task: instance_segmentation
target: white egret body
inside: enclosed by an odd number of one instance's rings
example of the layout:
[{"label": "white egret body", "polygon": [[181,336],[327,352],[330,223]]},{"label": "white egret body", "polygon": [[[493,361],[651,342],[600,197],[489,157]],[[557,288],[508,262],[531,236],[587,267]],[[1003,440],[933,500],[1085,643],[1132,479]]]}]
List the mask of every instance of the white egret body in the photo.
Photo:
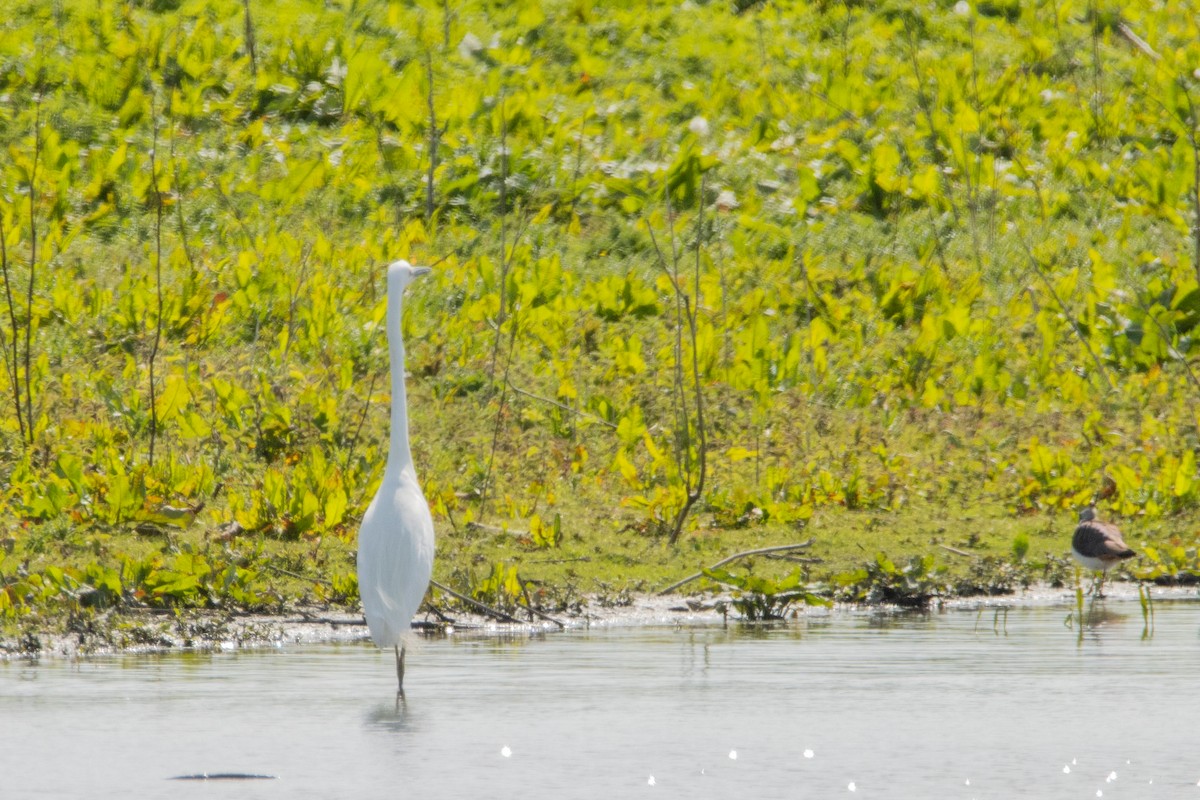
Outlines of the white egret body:
[{"label": "white egret body", "polygon": [[404,638],[430,583],[435,548],[434,529],[430,511],[416,476],[409,443],[405,378],[405,354],[401,324],[403,291],[413,279],[430,271],[401,260],[389,265],[387,275],[387,304],[386,327],[389,349],[392,387],[389,453],[382,481],[363,518],[359,534],[357,565],[359,590],[372,640],[379,646],[395,648],[400,692],[403,693],[403,672]]}]

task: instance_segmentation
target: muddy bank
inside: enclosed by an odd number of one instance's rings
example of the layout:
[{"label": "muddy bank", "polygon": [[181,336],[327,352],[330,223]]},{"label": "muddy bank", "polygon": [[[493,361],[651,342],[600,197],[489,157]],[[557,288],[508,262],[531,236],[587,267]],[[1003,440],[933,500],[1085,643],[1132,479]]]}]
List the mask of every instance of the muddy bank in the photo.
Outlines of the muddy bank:
[{"label": "muddy bank", "polygon": [[[269,615],[203,611],[118,610],[67,620],[62,631],[32,627],[0,640],[0,661],[87,657],[92,655],[275,648],[306,644],[369,641],[369,635],[362,615],[315,607],[301,607],[282,614]],[[700,625],[742,621],[728,606],[729,596],[714,594],[687,597],[644,595],[629,596],[627,604],[618,605],[592,600],[577,613],[550,615],[567,630],[603,626]],[[1075,605],[1075,590],[1041,585],[1007,595],[936,600],[922,611],[885,606],[838,605],[833,608],[799,607],[787,614],[791,618],[838,614],[935,613],[942,610],[1031,606],[1062,606],[1067,610]],[[453,613],[451,622],[440,622],[431,614],[415,622],[413,635],[462,636],[527,635],[561,630],[556,622],[538,618],[523,624],[503,623],[470,613]],[[1195,587],[1151,587],[1154,602],[1200,600],[1200,591]],[[1139,599],[1137,583],[1115,583],[1105,586],[1105,603],[1136,603]]]}]

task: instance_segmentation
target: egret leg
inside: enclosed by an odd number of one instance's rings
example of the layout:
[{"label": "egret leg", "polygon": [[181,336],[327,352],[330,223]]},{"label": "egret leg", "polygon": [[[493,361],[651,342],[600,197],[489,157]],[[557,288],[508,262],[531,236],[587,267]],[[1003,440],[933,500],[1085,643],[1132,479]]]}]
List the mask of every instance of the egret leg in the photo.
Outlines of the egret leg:
[{"label": "egret leg", "polygon": [[398,679],[398,695],[402,696],[404,693],[403,687],[404,671],[404,665],[405,649],[398,645],[395,646],[397,675]]}]

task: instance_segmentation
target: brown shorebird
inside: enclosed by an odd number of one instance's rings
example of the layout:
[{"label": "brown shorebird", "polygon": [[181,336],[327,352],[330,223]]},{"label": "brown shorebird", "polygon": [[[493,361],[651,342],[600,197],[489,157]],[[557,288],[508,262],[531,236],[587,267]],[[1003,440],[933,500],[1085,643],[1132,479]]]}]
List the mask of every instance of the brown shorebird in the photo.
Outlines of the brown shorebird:
[{"label": "brown shorebird", "polygon": [[1080,513],[1080,521],[1074,533],[1072,544],[1072,554],[1078,562],[1088,569],[1098,572],[1100,584],[1093,588],[1098,593],[1105,572],[1119,563],[1136,555],[1124,542],[1120,531],[1115,525],[1097,520],[1094,506],[1089,506]]}]

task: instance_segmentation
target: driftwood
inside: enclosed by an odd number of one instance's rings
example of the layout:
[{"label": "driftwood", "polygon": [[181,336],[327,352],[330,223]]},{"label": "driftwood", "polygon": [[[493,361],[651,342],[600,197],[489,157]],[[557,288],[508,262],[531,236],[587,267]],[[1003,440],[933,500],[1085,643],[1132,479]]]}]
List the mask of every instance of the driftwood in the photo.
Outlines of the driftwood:
[{"label": "driftwood", "polygon": [[[816,540],[811,538],[805,542],[761,548],[740,552],[723,559],[707,568],[708,570],[712,570],[739,559],[755,555],[763,555],[773,553],[780,553],[804,549],[810,547]],[[700,571],[670,585],[656,593],[659,596],[667,594],[692,581],[703,577],[704,572]]]},{"label": "driftwood", "polygon": [[326,586],[332,586],[330,581],[324,579],[301,574],[278,567],[270,563],[266,563],[262,566],[273,572],[295,578]]},{"label": "driftwood", "polygon": [[565,629],[565,624],[551,616],[531,606],[517,602],[517,605],[530,613],[542,619],[557,625],[560,630]]},{"label": "driftwood", "polygon": [[1117,27],[1118,33],[1131,45],[1145,55],[1155,61],[1159,61],[1161,57],[1148,43],[1135,33],[1129,25],[1124,22],[1120,22]]},{"label": "driftwood", "polygon": [[[522,621],[498,609],[491,607],[465,595],[459,593],[435,581],[430,580],[430,585],[440,590],[483,611],[488,615],[492,616],[499,620],[519,624],[524,624]],[[565,624],[558,620],[528,605],[516,601],[516,605],[527,611],[531,614],[557,625],[561,629],[565,629]]]},{"label": "driftwood", "polygon": [[529,531],[525,531],[497,526],[471,521],[466,524],[467,530],[475,530],[487,532],[512,535],[518,537],[529,537]]}]

